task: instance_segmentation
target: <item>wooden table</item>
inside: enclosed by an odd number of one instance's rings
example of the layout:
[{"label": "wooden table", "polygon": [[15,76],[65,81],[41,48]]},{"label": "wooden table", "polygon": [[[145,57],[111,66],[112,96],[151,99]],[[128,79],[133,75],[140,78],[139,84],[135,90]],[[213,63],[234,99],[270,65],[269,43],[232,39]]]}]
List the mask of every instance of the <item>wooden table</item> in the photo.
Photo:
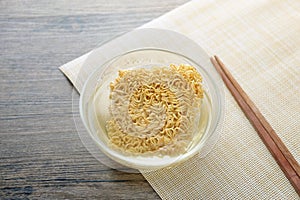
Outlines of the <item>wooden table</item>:
[{"label": "wooden table", "polygon": [[87,0],[78,2],[69,0],[63,1],[50,1],[28,0],[24,1],[12,0],[2,0],[0,4],[0,72],[1,76],[0,83],[0,191],[0,199],[73,199],[77,198],[94,199],[160,199],[158,196],[141,174],[130,174],[110,169],[91,156],[79,139],[72,116],[72,86],[63,74],[59,71],[58,67],[92,49],[99,43],[109,39],[118,34],[128,31],[141,25],[188,1],[186,0],[167,1],[155,0],[150,1],[146,0],[138,1],[131,0],[93,1]]}]

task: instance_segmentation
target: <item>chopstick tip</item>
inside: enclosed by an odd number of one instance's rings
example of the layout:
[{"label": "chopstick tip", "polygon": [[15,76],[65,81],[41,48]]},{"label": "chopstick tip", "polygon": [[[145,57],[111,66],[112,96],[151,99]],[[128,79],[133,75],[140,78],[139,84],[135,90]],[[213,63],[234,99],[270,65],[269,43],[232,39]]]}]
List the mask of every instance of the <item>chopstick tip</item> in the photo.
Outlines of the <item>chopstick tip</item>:
[{"label": "chopstick tip", "polygon": [[220,61],[220,58],[216,55],[214,55],[214,58],[218,61]]},{"label": "chopstick tip", "polygon": [[214,60],[218,63],[222,62],[221,61],[220,58],[216,55],[212,55],[214,56],[210,57],[210,60],[213,61]]}]

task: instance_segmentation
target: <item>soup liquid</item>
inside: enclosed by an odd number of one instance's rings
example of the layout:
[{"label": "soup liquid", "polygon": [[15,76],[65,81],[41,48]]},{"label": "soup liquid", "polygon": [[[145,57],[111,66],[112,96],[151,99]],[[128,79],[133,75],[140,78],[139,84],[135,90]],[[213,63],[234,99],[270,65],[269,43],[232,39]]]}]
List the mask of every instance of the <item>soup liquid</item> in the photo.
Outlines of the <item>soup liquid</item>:
[{"label": "soup liquid", "polygon": [[[103,141],[107,146],[110,142],[107,136],[106,124],[108,120],[110,120],[111,116],[109,110],[109,108],[111,101],[109,97],[110,93],[110,88],[109,86],[113,79],[104,82],[96,88],[94,92],[90,98],[87,104],[87,114],[89,125],[91,132],[95,134],[94,137],[98,138]],[[194,130],[193,137],[186,149],[186,153],[191,150],[200,143],[204,142],[208,136],[206,133],[206,130],[211,120],[211,104],[209,96],[205,91],[205,87],[204,90],[202,102],[199,115],[197,117]]]}]

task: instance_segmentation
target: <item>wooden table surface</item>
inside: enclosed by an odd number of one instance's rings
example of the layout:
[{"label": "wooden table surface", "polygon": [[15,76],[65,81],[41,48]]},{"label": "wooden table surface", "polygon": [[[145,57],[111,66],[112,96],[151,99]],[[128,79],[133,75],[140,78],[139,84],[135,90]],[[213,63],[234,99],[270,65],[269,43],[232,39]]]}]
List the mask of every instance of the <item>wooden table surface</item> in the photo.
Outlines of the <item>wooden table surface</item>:
[{"label": "wooden table surface", "polygon": [[159,197],[141,174],[130,174],[110,169],[91,156],[80,141],[72,116],[72,85],[57,68],[63,64],[94,48],[97,44],[123,32],[131,30],[187,2],[187,0],[165,1],[157,0],[147,1],[124,0],[96,1],[87,0],[78,1],[66,0],[62,1],[28,0],[0,0],[0,73],[1,77],[0,84],[0,199],[76,199],[80,198],[89,199],[159,199]]}]

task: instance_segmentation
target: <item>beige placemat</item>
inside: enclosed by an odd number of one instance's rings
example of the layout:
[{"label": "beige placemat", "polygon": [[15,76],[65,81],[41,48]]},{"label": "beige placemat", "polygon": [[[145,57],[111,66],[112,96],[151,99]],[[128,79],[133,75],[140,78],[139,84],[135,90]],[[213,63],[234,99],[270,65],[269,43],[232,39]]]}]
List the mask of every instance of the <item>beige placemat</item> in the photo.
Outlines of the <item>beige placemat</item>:
[{"label": "beige placemat", "polygon": [[[192,1],[143,26],[148,27],[169,29],[184,34],[195,41],[211,55],[218,54],[270,123],[299,163],[300,159],[300,36],[300,0],[284,1],[259,0],[251,1],[221,1],[203,0],[201,1]],[[203,159],[196,156],[190,160],[174,168],[143,174],[162,199],[300,199],[294,190],[230,94],[226,88],[225,94],[226,98],[224,126],[219,141],[211,153]],[[59,68],[72,80],[76,80],[82,63],[87,55],[83,56]]]}]

